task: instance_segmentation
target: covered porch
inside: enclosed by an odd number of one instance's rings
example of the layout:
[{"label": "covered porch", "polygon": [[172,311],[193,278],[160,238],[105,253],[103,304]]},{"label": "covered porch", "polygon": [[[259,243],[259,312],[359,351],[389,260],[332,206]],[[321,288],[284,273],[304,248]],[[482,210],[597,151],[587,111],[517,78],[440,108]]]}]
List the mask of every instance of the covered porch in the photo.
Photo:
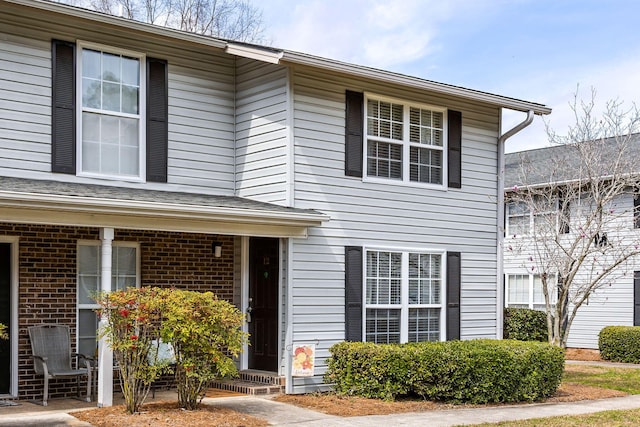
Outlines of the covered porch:
[{"label": "covered porch", "polygon": [[[103,342],[96,351],[95,331],[97,322],[90,295],[97,290],[107,291],[128,286],[172,286],[192,290],[211,291],[250,315],[244,328],[252,334],[251,343],[238,361],[240,370],[255,369],[285,376],[286,354],[286,294],[289,287],[288,257],[291,238],[306,238],[308,227],[319,226],[327,217],[315,211],[296,209],[229,196],[206,195],[8,178],[0,178],[0,219],[0,267],[1,284],[0,313],[7,313],[1,321],[8,324],[10,333],[9,351],[0,362],[2,373],[8,379],[0,388],[0,396],[23,399],[38,399],[42,392],[42,378],[35,375],[26,327],[40,323],[61,323],[71,326],[73,351],[98,355],[98,406],[109,406],[113,401],[112,353]],[[67,396],[75,392],[75,382],[61,380],[50,384],[53,398]]]}]

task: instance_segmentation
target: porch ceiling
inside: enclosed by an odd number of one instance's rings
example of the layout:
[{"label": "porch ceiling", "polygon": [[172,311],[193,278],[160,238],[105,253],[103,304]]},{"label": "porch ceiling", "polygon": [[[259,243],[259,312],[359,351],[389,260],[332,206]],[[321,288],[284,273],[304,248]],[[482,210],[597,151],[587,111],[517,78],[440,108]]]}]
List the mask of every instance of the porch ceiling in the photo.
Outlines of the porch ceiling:
[{"label": "porch ceiling", "polygon": [[239,235],[282,237],[307,237],[307,227],[319,226],[330,218],[314,210],[292,208],[230,196],[208,195],[73,183],[15,178],[0,177],[0,222],[10,222],[132,229]]}]

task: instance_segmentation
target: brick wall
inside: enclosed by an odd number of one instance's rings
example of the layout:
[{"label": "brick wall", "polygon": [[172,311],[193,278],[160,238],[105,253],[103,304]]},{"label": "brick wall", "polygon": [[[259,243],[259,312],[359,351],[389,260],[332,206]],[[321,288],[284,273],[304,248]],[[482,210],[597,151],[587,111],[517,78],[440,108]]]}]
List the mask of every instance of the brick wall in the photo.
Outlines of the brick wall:
[{"label": "brick wall", "polygon": [[[0,236],[19,236],[19,305],[18,309],[19,337],[19,358],[18,362],[19,398],[41,399],[43,387],[42,377],[37,377],[33,369],[27,327],[39,323],[62,323],[70,326],[72,344],[75,348],[76,322],[76,253],[78,240],[99,240],[99,229],[93,228],[13,224],[0,224]],[[214,292],[221,298],[233,301],[234,272],[233,268],[234,236],[222,236],[191,233],[153,232],[129,230],[116,230],[114,240],[140,243],[141,265],[141,282],[143,286],[173,286],[185,289]],[[50,397],[55,398],[75,394],[75,379],[50,381]],[[211,246],[216,240],[223,243],[222,258],[214,258]]]}]

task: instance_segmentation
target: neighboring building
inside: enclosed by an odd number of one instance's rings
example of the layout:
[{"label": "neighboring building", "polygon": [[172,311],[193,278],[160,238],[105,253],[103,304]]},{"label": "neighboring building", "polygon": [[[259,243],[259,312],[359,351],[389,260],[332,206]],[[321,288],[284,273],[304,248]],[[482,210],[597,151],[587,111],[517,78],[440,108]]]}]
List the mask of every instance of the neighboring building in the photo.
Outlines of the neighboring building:
[{"label": "neighboring building", "polygon": [[[537,258],[531,259],[533,247],[529,238],[533,235],[543,238],[544,233],[535,232],[537,226],[546,227],[545,217],[555,219],[558,230],[557,237],[562,240],[565,235],[570,243],[580,231],[585,218],[581,210],[583,205],[572,202],[564,205],[567,211],[563,218],[559,213],[562,209],[557,205],[545,211],[532,212],[521,203],[506,203],[505,208],[504,277],[506,307],[521,307],[544,310],[545,304],[539,269],[532,266]],[[567,347],[598,349],[598,333],[603,327],[611,325],[640,325],[640,260],[632,260],[621,266],[604,282],[605,286],[595,291],[580,308],[570,329]],[[580,164],[575,146],[558,146],[505,154],[505,188],[507,201],[512,191],[527,191],[528,186],[544,187],[551,184],[561,190],[564,183],[575,182],[579,176]],[[640,237],[640,200],[635,189],[630,185],[627,192],[616,197],[611,205],[611,221],[606,222],[606,229],[600,234],[604,239],[596,237],[592,249],[605,253],[597,246],[610,244],[618,236],[621,242],[632,246]],[[616,147],[616,138],[604,139],[601,146],[595,145],[604,159],[614,159],[619,153]],[[625,157],[631,159],[640,159],[640,135],[630,135]],[[590,270],[595,263],[585,262],[580,274],[586,275]],[[624,168],[634,169],[632,160]],[[555,238],[551,232],[546,238]],[[613,172],[603,166],[603,171]],[[527,178],[527,183],[523,184],[523,177]],[[559,277],[553,277],[551,281],[557,281]],[[557,293],[553,302],[557,303]],[[549,183],[553,175],[553,183]]]},{"label": "neighboring building", "polygon": [[[10,352],[0,354],[0,394],[31,398],[41,395],[41,382],[32,369],[27,327],[44,321],[70,325],[78,351],[96,353],[96,319],[90,294],[99,289],[154,285],[213,291],[252,316],[246,327],[252,341],[238,362],[240,369],[267,371],[285,376],[289,394],[320,390],[330,346],[345,339],[390,342],[501,337],[502,309],[498,248],[502,189],[498,171],[502,152],[500,122],[502,108],[545,115],[551,110],[542,105],[294,52],[215,39],[145,24],[46,1],[30,0],[0,0],[0,314],[11,327]],[[295,345],[316,344],[314,376],[291,377],[291,353]],[[51,384],[53,396],[69,392],[65,382]],[[99,389],[109,394],[108,380],[102,377]],[[214,257],[214,246],[221,246],[221,257]]]}]

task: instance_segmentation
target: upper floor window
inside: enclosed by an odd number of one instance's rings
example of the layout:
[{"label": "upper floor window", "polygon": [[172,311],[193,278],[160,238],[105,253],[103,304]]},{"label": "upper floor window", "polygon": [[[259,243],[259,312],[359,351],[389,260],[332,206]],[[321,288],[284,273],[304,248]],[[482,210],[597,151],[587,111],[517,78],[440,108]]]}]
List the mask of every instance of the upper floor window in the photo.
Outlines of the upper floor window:
[{"label": "upper floor window", "polygon": [[439,341],[442,336],[443,294],[444,290],[442,253],[428,253],[368,250],[366,255],[365,298],[365,335],[366,341],[378,343],[390,343],[432,341]]},{"label": "upper floor window", "polygon": [[86,44],[79,44],[79,53],[78,70],[80,88],[77,92],[79,97],[78,140],[78,171],[84,175],[118,177],[142,179],[144,166],[144,108],[142,104],[145,96],[141,78],[144,74],[144,56],[138,53],[109,50],[101,46]]},{"label": "upper floor window", "polygon": [[415,182],[442,185],[445,173],[446,110],[379,98],[367,97],[366,104],[366,168],[368,177],[383,178],[407,182]]},{"label": "upper floor window", "polygon": [[569,230],[569,215],[567,210],[563,216],[558,213],[558,200],[534,200],[535,205],[533,211],[527,203],[520,201],[514,201],[506,203],[506,214],[507,226],[506,235],[512,237],[517,236],[528,235],[533,232],[539,235],[554,235],[558,232],[566,234]]}]

